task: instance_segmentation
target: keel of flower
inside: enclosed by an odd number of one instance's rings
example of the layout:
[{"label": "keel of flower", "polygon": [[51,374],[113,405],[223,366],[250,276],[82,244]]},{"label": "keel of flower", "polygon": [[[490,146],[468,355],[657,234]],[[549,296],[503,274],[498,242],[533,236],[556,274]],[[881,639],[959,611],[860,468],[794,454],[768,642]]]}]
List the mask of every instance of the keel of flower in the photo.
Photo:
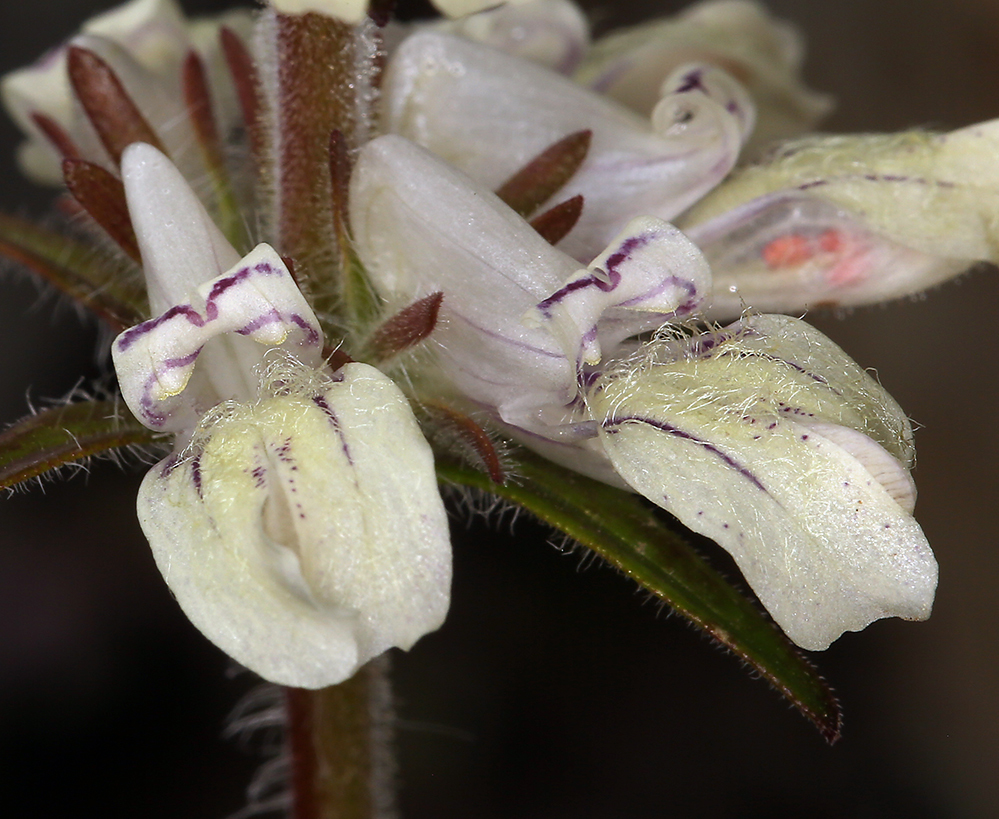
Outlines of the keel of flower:
[{"label": "keel of flower", "polygon": [[768,611],[794,641],[806,649],[823,650],[845,630],[861,630],[872,621],[889,615],[922,620],[930,615],[938,568],[922,532],[911,515],[916,493],[908,473],[912,436],[905,416],[877,384],[833,344],[799,320],[778,316],[756,316],[713,334],[659,339],[616,375],[610,372],[590,393],[590,408],[601,419],[601,439],[617,471],[632,487],[679,518],[688,527],[715,540],[731,554]]}]

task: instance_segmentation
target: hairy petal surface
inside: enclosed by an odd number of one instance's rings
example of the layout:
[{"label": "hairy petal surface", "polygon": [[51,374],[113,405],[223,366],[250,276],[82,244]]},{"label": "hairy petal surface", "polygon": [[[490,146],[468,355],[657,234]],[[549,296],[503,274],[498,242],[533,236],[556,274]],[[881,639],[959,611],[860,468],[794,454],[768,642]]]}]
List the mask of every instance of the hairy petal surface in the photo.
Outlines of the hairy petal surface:
[{"label": "hairy petal surface", "polygon": [[[754,591],[789,637],[806,649],[823,650],[845,630],[859,630],[887,615],[919,620],[929,617],[938,571],[927,541],[911,515],[914,493],[905,462],[895,456],[908,451],[909,426],[890,398],[837,347],[795,319],[762,315],[709,335],[660,339],[643,352],[640,360],[599,382],[590,397],[591,410],[600,421],[602,442],[617,471],[631,486],[694,530],[715,540],[733,556]],[[817,373],[801,359],[804,347],[812,346],[811,360],[828,366]],[[883,402],[879,420],[867,425],[870,400]]]},{"label": "hairy petal surface", "polygon": [[581,193],[584,198],[582,216],[560,246],[576,259],[587,263],[636,215],[651,215],[668,221],[695,202],[722,179],[735,163],[752,112],[751,102],[735,81],[684,82],[682,77],[669,77],[668,89],[651,114],[651,122],[542,67],[456,37],[428,31],[406,39],[391,59],[384,84],[383,113],[385,128],[417,142],[493,190],[549,146],[572,133],[589,128],[593,138],[586,158],[569,183],[556,194],[558,202]]},{"label": "hairy petal surface", "polygon": [[448,607],[451,572],[447,518],[437,489],[432,456],[404,396],[387,377],[365,364],[348,364],[333,378],[285,360],[267,372],[257,404],[224,404],[204,419],[190,446],[153,467],[139,490],[139,517],[160,569],[188,618],[213,642],[237,660],[273,683],[317,689],[347,679],[365,662],[393,646],[406,648],[442,623]]},{"label": "hairy petal surface", "polygon": [[706,197],[684,216],[681,227],[700,245],[712,263],[716,284],[713,313],[732,316],[746,304],[759,309],[796,311],[823,304],[852,306],[895,298],[923,290],[968,268],[974,261],[999,261],[999,119],[945,134],[909,133],[893,135],[818,137],[786,145],[765,164],[745,168]]}]

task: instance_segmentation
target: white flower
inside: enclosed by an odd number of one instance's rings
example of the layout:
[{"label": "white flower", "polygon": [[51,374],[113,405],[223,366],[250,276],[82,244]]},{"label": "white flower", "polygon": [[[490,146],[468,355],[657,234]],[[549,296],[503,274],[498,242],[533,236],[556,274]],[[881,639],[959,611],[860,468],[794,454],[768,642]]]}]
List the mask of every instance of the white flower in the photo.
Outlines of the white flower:
[{"label": "white flower", "polygon": [[361,150],[351,183],[351,216],[357,247],[379,293],[389,303],[405,304],[431,291],[444,293],[437,327],[427,342],[434,360],[413,373],[501,422],[510,434],[552,459],[609,482],[627,485],[677,516],[688,527],[711,536],[733,555],[764,604],[790,637],[806,648],[823,649],[842,632],[890,615],[919,620],[928,617],[936,584],[936,563],[913,516],[911,428],[897,404],[831,341],[799,320],[759,315],[729,327],[692,336],[667,330],[651,345],[627,340],[637,333],[692,316],[710,289],[710,272],[699,250],[670,224],[647,217],[633,221],[586,269],[547,243],[493,194],[428,153],[396,136],[377,138]]},{"label": "white flower", "polygon": [[918,620],[929,617],[937,579],[937,564],[912,513],[916,494],[908,471],[912,461],[911,427],[899,407],[875,381],[831,341],[799,319],[763,314],[702,335],[667,334],[600,377],[588,395],[591,411],[600,421],[600,439],[619,474],[635,489],[680,519],[686,526],[715,540],[733,556],[748,582],[776,621],[796,643],[811,650],[823,650],[845,630],[855,631],[886,615]]},{"label": "white flower", "polygon": [[224,239],[178,171],[153,147],[136,143],[126,150],[122,162],[129,209],[141,249],[154,318],[119,335],[112,349],[124,398],[137,417],[153,429],[178,433],[174,452],[148,472],[138,495],[139,518],[160,569],[189,619],[219,647],[266,679],[286,685],[316,688],[343,681],[365,662],[393,646],[406,648],[442,623],[448,607],[451,569],[448,530],[430,452],[404,395],[386,376],[365,364],[348,364],[333,374],[323,364],[321,327],[276,251],[263,244],[241,259]]},{"label": "white flower", "polygon": [[716,279],[713,313],[733,316],[747,303],[762,309],[792,312],[822,305],[850,306],[880,302],[922,291],[967,269],[977,261],[999,262],[999,119],[944,134],[911,133],[810,138],[782,146],[768,161],[740,170],[682,217],[680,224],[708,255]]},{"label": "white flower", "polygon": [[488,10],[454,19],[429,24],[438,30],[458,35],[520,58],[530,60],[564,74],[570,74],[583,59],[589,44],[589,25],[585,15],[572,0],[529,0],[519,3],[507,3]]},{"label": "white flower", "polygon": [[[279,13],[288,14],[301,14],[312,12],[323,14],[353,24],[361,22],[367,14],[369,4],[368,0],[269,0],[269,5]],[[433,4],[442,12],[450,17],[460,17],[507,3],[516,5],[530,0],[433,0]]]},{"label": "white flower", "polygon": [[[714,0],[694,6],[680,16],[615,33],[593,44],[572,80],[538,59],[525,60],[501,38],[475,37],[479,42],[427,31],[405,40],[391,58],[384,83],[383,128],[416,141],[494,191],[542,150],[578,130],[592,130],[590,151],[574,176],[545,205],[583,196],[580,220],[557,246],[581,262],[589,260],[634,217],[648,214],[677,223],[704,251],[714,271],[714,292],[708,316],[731,319],[746,307],[795,313],[817,306],[870,304],[918,292],[956,275],[978,261],[999,261],[999,237],[994,216],[999,198],[999,120],[949,133],[811,137],[773,147],[773,140],[797,136],[830,107],[826,99],[805,89],[798,78],[802,50],[796,33],[754,4],[740,0]],[[475,32],[474,17],[452,30]]]},{"label": "white flower", "polygon": [[424,31],[405,40],[391,59],[383,85],[383,128],[420,144],[491,189],[496,187],[551,144],[578,130],[592,130],[592,142],[584,163],[557,196],[557,202],[581,193],[584,198],[582,217],[560,247],[580,261],[592,258],[633,216],[646,215],[671,220],[718,184],[733,167],[754,119],[752,102],[738,84],[722,72],[704,65],[686,65],[664,81],[661,97],[648,120],[543,67],[454,36]]},{"label": "white flower", "polygon": [[658,91],[664,79],[685,63],[707,63],[725,71],[745,86],[757,109],[757,123],[747,150],[753,154],[773,141],[799,135],[810,129],[833,106],[830,99],[805,87],[799,77],[804,51],[802,38],[791,24],[773,18],[762,5],[747,0],[708,0],[691,5],[677,15],[614,31],[594,43],[574,78],[579,83],[622,104],[640,114],[649,115],[658,100]]},{"label": "white flower", "polygon": [[35,65],[9,73],[0,80],[0,93],[5,107],[28,138],[19,151],[19,161],[26,174],[44,183],[60,184],[63,178],[60,164],[64,155],[71,151],[112,169],[115,161],[82,110],[66,68],[70,48],[84,49],[108,65],[173,159],[181,163],[190,178],[202,173],[187,114],[182,85],[182,64],[190,51],[198,54],[205,66],[213,93],[213,110],[224,132],[236,121],[235,93],[221,59],[218,32],[223,25],[244,36],[249,32],[251,17],[248,11],[234,11],[210,20],[187,21],[174,0],[133,0],[86,22],[77,36],[40,59]]}]

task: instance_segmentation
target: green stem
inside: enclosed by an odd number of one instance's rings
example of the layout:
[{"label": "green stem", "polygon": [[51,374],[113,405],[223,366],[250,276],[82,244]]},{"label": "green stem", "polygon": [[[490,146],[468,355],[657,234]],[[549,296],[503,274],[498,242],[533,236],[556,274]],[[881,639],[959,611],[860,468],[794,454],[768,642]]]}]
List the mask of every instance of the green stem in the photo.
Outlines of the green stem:
[{"label": "green stem", "polygon": [[392,716],[386,658],[379,658],[365,666],[352,678],[338,685],[316,691],[292,688],[285,689],[288,743],[291,758],[292,818],[297,819],[377,819],[391,815],[393,803]]}]

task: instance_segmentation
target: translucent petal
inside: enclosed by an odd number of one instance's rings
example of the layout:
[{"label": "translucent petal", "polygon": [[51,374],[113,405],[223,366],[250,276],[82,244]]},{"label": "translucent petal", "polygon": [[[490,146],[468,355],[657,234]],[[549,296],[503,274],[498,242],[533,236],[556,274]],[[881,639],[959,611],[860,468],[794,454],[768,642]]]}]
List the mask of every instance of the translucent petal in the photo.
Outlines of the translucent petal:
[{"label": "translucent petal", "polygon": [[760,309],[798,310],[820,304],[852,305],[870,303],[917,292],[953,275],[977,261],[999,261],[999,119],[940,136],[916,132],[894,135],[816,138],[787,145],[766,164],[746,168],[716,189],[684,216],[681,227],[705,250],[715,271],[719,313],[736,311],[738,301]]},{"label": "translucent petal", "polygon": [[284,685],[317,689],[349,678],[360,665],[394,645],[405,649],[442,623],[448,607],[451,572],[447,521],[437,488],[432,457],[403,394],[383,374],[363,364],[348,364],[334,381],[284,363],[271,372],[258,405],[224,405],[206,421],[190,447],[153,467],[139,490],[139,516],[160,570],[187,616],[215,645],[266,679]]},{"label": "translucent petal", "polygon": [[743,0],[711,0],[693,5],[680,15],[614,32],[593,44],[576,76],[578,82],[643,114],[649,114],[658,101],[658,90],[664,78],[686,62],[706,62],[725,70],[747,88],[757,108],[757,127],[748,150],[753,153],[774,140],[796,136],[810,129],[832,106],[829,98],[805,88],[799,76],[802,53],[801,37],[790,24],[773,19],[761,5]]},{"label": "translucent petal", "polygon": [[390,62],[384,85],[384,122],[386,129],[419,143],[493,190],[551,144],[575,132],[589,128],[593,135],[588,157],[568,184],[555,195],[557,202],[581,193],[585,202],[580,220],[559,246],[582,263],[587,263],[636,215],[651,215],[669,221],[718,183],[734,164],[742,143],[742,121],[700,89],[668,94],[657,106],[650,122],[544,68],[462,39],[428,31],[406,39]]}]

